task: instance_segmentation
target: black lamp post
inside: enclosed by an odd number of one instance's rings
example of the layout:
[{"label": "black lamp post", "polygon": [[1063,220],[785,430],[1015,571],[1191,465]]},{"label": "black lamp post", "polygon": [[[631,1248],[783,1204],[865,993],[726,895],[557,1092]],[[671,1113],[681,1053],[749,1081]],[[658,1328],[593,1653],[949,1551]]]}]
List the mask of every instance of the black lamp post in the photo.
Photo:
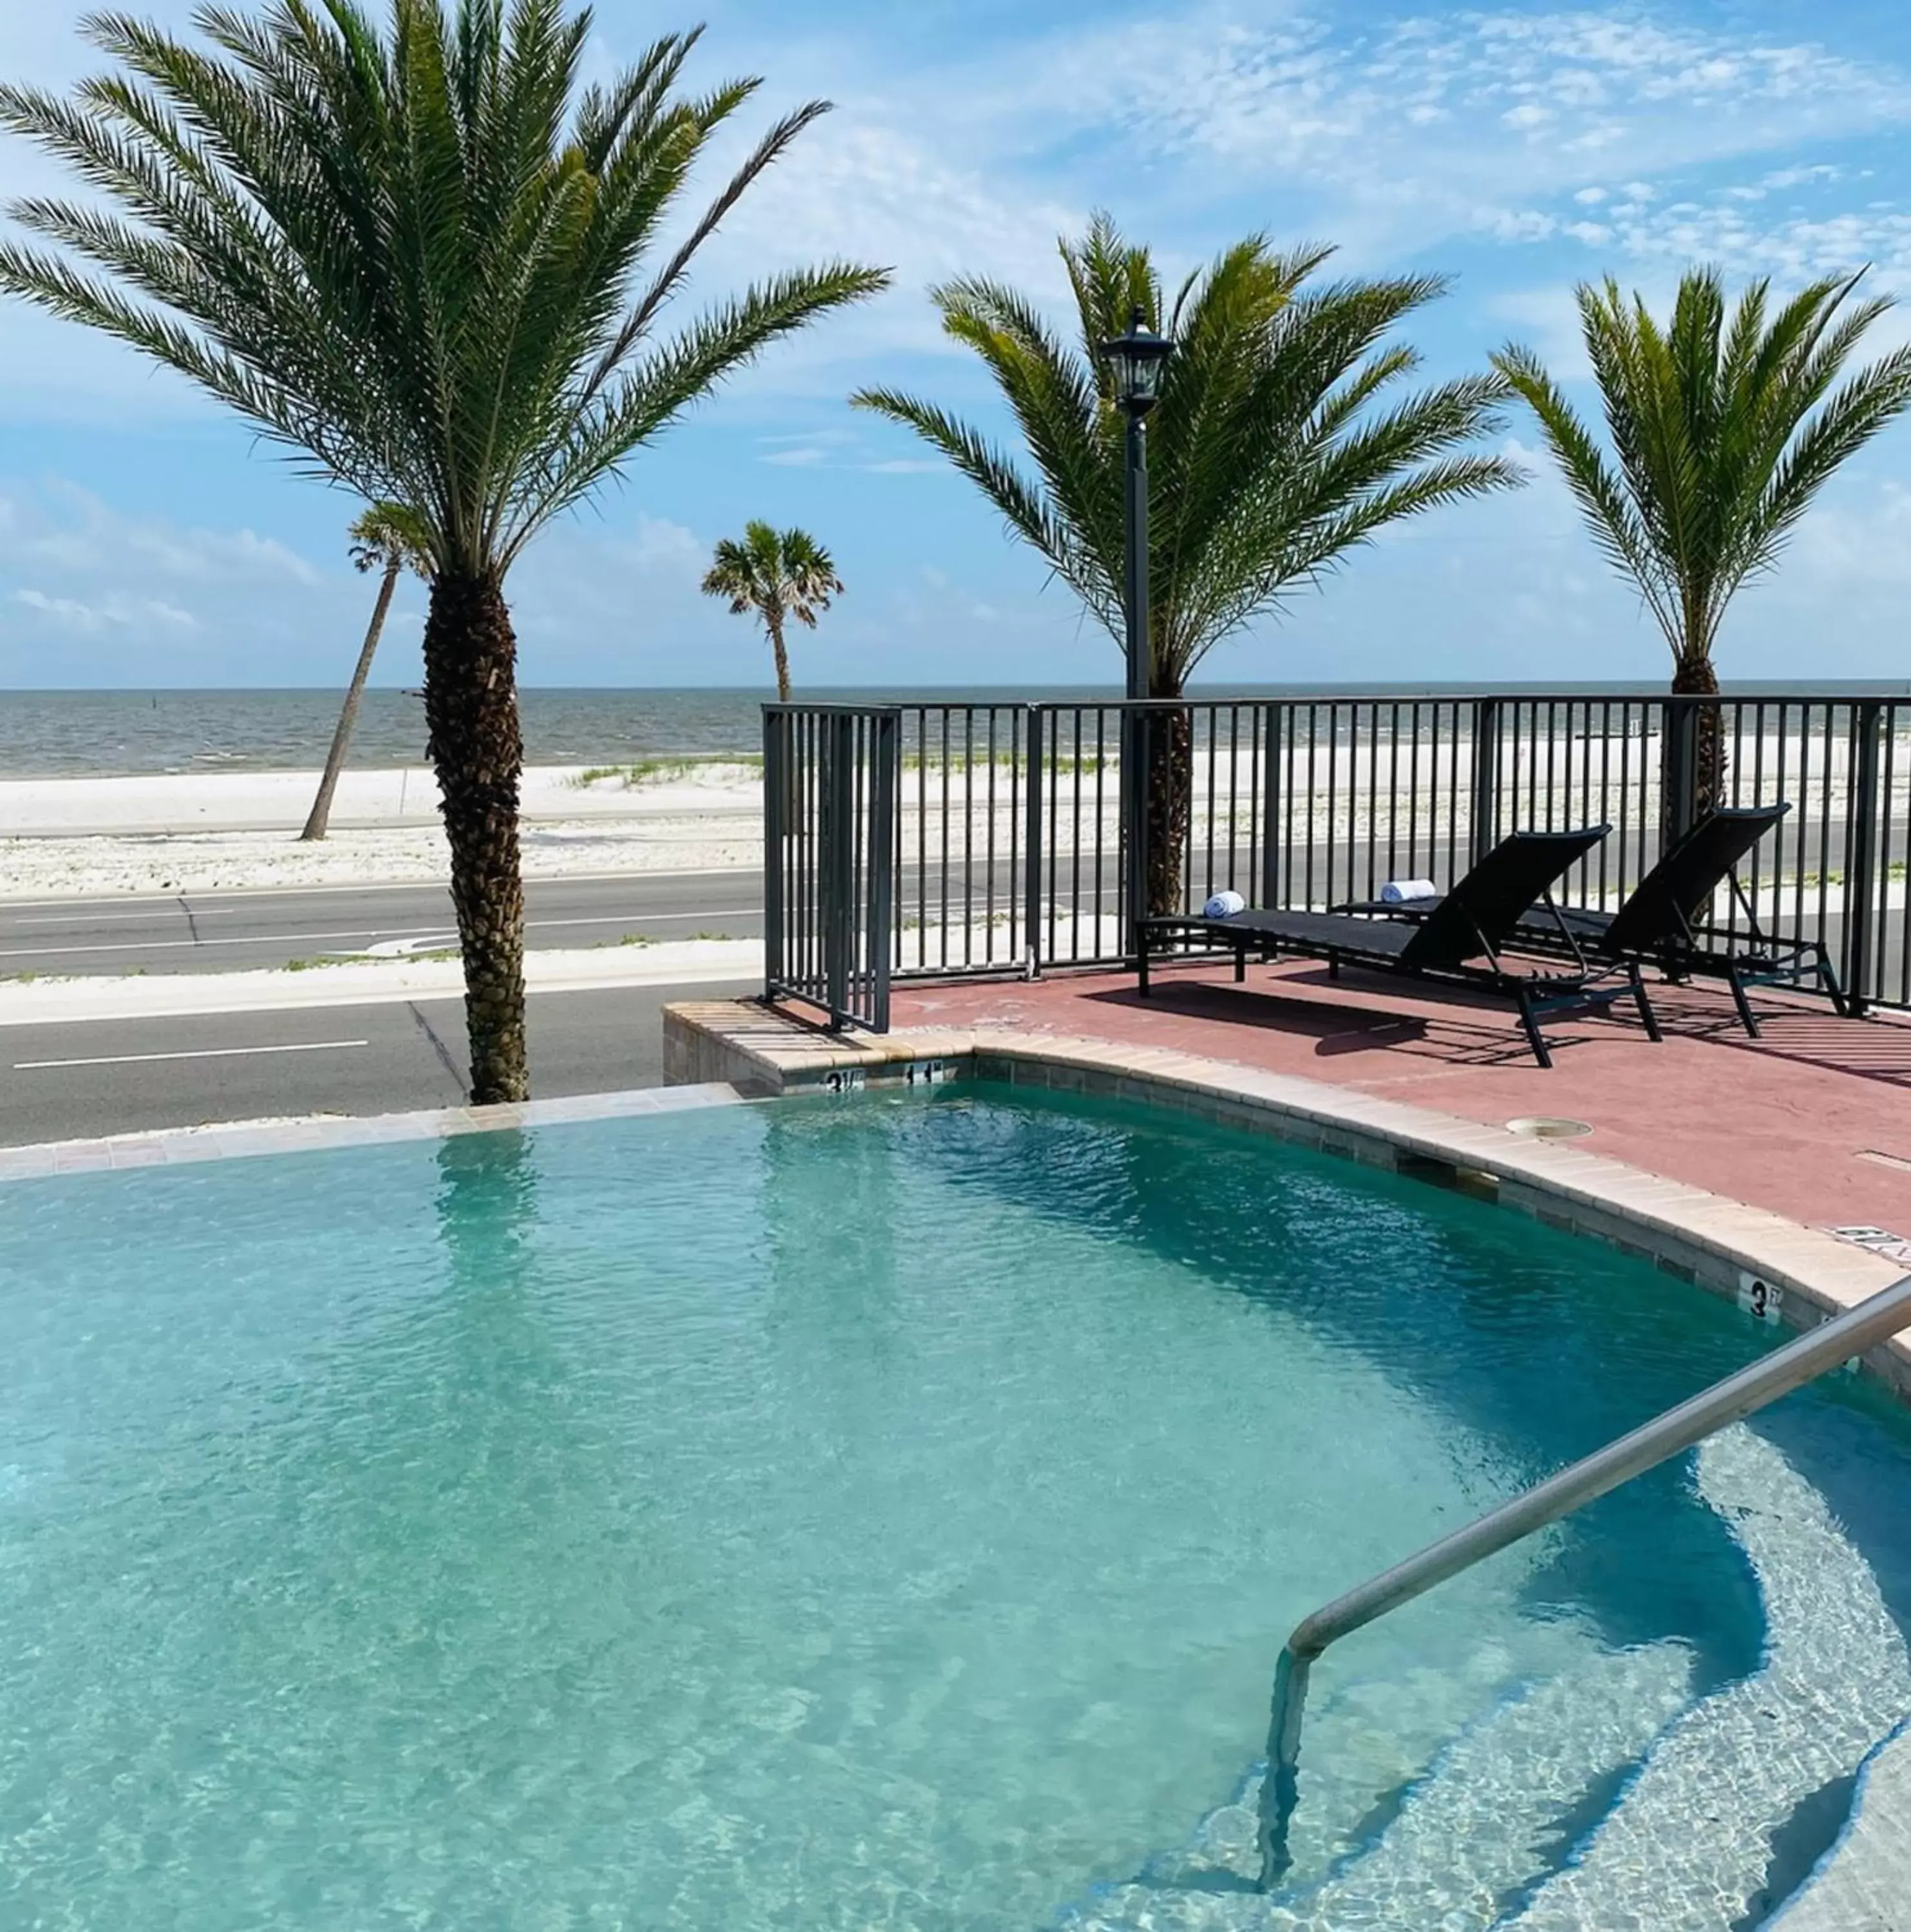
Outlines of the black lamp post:
[{"label": "black lamp post", "polygon": [[1149,697],[1151,668],[1149,636],[1149,550],[1146,419],[1159,398],[1164,369],[1173,344],[1145,326],[1143,310],[1138,304],[1132,310],[1128,332],[1101,345],[1115,376],[1116,404],[1126,418],[1125,506],[1125,604],[1128,698],[1133,701]]},{"label": "black lamp post", "polygon": [[1143,714],[1131,707],[1151,696],[1152,657],[1149,631],[1149,514],[1145,419],[1158,400],[1172,342],[1146,326],[1143,309],[1138,304],[1133,309],[1127,334],[1101,345],[1114,374],[1116,404],[1126,418],[1125,604],[1128,709],[1124,712],[1121,805],[1128,863],[1126,896],[1130,950],[1139,952],[1142,920],[1147,911],[1146,850],[1147,800],[1146,770],[1151,738]]}]

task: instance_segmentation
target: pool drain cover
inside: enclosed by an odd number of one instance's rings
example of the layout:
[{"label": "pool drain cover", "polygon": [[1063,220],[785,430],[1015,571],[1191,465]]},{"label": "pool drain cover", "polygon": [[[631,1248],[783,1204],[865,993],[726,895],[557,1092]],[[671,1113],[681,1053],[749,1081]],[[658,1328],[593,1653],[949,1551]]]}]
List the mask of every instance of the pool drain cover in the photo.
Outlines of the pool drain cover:
[{"label": "pool drain cover", "polygon": [[1520,1136],[1547,1140],[1569,1139],[1586,1136],[1594,1132],[1591,1124],[1581,1120],[1559,1117],[1523,1116],[1509,1120],[1505,1124],[1508,1130]]}]

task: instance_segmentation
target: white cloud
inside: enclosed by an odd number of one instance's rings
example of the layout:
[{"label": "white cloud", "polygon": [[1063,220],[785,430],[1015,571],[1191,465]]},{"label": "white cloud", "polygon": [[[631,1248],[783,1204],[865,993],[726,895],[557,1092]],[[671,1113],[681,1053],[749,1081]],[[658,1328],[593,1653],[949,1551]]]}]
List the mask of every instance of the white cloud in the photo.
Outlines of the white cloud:
[{"label": "white cloud", "polygon": [[[1366,34],[1330,34],[1319,21],[1281,9],[1258,21],[1213,7],[1189,19],[1133,22],[1081,35],[1059,58],[1030,63],[1027,90],[1051,89],[1045,105],[1071,134],[1105,118],[1122,123],[1146,148],[1193,167],[1203,154],[1233,172],[1254,169],[1313,191],[1337,232],[1366,253],[1474,230],[1511,239],[1531,239],[1553,196],[1591,202],[1613,190],[1636,204],[1653,200],[1655,186],[1640,173],[1678,171],[1911,124],[1911,80],[1883,62],[1849,58],[1817,45],[1769,46],[1707,28],[1661,26],[1627,11],[1490,12],[1411,16]],[[1501,199],[1509,181],[1519,183],[1523,204],[1508,208]],[[1080,86],[1083,104],[1073,114],[1058,95]]]},{"label": "white cloud", "polygon": [[[1455,235],[1529,245],[1568,232],[1584,245],[1652,254],[1697,232],[1672,222],[1602,234],[1610,197],[1634,215],[1655,198],[1652,179],[1755,155],[1764,164],[1745,191],[1832,184],[1824,165],[1795,159],[1801,144],[1911,124],[1911,80],[1889,65],[1810,44],[1778,44],[1627,7],[1407,13],[1378,25],[1317,0],[1200,0],[1189,10],[1154,0],[1155,12],[1059,27],[974,36],[966,58],[899,60],[907,37],[850,36],[822,8],[780,27],[772,62],[759,48],[764,22],[744,16],[712,34],[698,61],[705,79],[744,59],[774,74],[773,105],[824,92],[840,103],[735,208],[704,256],[684,307],[782,266],[834,256],[892,266],[895,291],[778,347],[732,386],[747,406],[777,394],[842,394],[846,371],[893,354],[954,356],[924,296],[927,284],[960,272],[988,272],[1059,305],[1066,295],[1053,245],[1096,204],[1116,200],[1137,232],[1173,232],[1188,266],[1240,228],[1242,203],[1274,201],[1288,231],[1337,237],[1350,266],[1364,267]],[[61,326],[0,371],[0,406],[16,415],[78,407],[80,398],[107,394],[142,412],[193,406],[182,386],[160,380],[136,401],[134,360]],[[61,37],[28,24],[0,30],[11,70],[65,78],[76,64]],[[637,31],[616,8],[604,8],[598,58]],[[711,160],[706,188],[759,130],[753,118]],[[1571,230],[1571,202],[1602,208],[1600,225]],[[0,148],[0,182],[23,165],[18,143]],[[797,467],[818,459],[789,454],[768,460]],[[182,22],[184,0],[167,0],[168,22]]]},{"label": "white cloud", "polygon": [[634,536],[619,547],[640,572],[675,578],[701,572],[708,546],[686,526],[669,519],[639,512],[636,516]]},{"label": "white cloud", "polygon": [[[340,550],[331,570],[319,570],[288,544],[247,527],[217,530],[118,512],[70,482],[0,478],[0,603],[8,615],[0,627],[0,685],[280,682],[346,673],[363,630],[370,594]],[[391,622],[394,652],[406,625],[397,617]]]},{"label": "white cloud", "polygon": [[1716,262],[1731,276],[1772,275],[1781,286],[1795,286],[1820,276],[1851,273],[1869,263],[1880,286],[1911,288],[1911,212],[1890,207],[1832,214],[1819,219],[1792,215],[1775,220],[1755,220],[1746,204],[1727,192],[1706,201],[1683,200],[1657,211],[1613,209],[1612,225],[1616,243],[1628,255],[1645,260]]},{"label": "white cloud", "polygon": [[1890,590],[1900,593],[1911,583],[1911,488],[1894,478],[1874,479],[1868,488],[1860,478],[1847,478],[1835,500],[1815,508],[1799,526],[1786,556],[1785,572],[1796,591],[1820,598],[1844,596],[1862,590]]},{"label": "white cloud", "polygon": [[127,518],[91,494],[68,484],[53,481],[32,490],[0,494],[0,562],[6,560],[73,573],[110,574],[124,571],[146,580],[155,576],[182,583],[217,586],[244,582],[294,584],[309,587],[321,582],[321,572],[282,542],[248,528],[227,530],[179,526],[157,518]]},{"label": "white cloud", "polygon": [[94,604],[72,598],[49,595],[36,588],[28,587],[14,590],[9,601],[49,620],[55,628],[85,636],[97,636],[106,631],[151,628],[195,631],[199,622],[190,612],[160,600],[112,595]]}]

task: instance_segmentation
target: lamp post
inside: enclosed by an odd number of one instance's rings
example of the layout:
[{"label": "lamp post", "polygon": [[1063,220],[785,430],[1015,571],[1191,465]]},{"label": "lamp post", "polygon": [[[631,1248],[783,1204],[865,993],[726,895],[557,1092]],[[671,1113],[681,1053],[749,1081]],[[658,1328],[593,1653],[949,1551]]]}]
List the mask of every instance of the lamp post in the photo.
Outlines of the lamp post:
[{"label": "lamp post", "polygon": [[1152,654],[1149,631],[1149,516],[1146,418],[1158,400],[1172,342],[1147,327],[1141,305],[1133,308],[1128,332],[1100,345],[1113,374],[1116,401],[1126,422],[1125,480],[1125,598],[1127,707],[1123,714],[1121,802],[1128,864],[1126,898],[1130,951],[1138,952],[1147,902],[1146,850],[1149,737],[1144,714],[1134,707],[1152,695]]}]

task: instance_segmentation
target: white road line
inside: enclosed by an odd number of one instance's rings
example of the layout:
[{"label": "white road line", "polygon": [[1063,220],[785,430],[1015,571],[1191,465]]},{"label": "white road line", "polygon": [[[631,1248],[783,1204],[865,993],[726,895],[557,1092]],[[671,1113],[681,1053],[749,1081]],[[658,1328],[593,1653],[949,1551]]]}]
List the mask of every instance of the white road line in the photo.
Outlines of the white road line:
[{"label": "white road line", "polygon": [[[376,932],[362,928],[325,933],[283,933],[199,939],[58,945],[0,950],[0,958],[247,946],[271,947],[286,944],[378,938]],[[676,912],[634,912],[625,914],[526,921],[527,932],[583,926],[622,925],[628,927],[651,922],[726,917],[759,916],[761,908],[699,909]],[[427,932],[418,937],[436,937]]]},{"label": "white road line", "polygon": [[50,1060],[15,1063],[13,1070],[37,1070],[273,1054],[367,1048],[370,1043],[365,1040],[279,1044],[260,1046]]},{"label": "white road line", "polygon": [[[102,907],[173,905],[182,897],[193,902],[195,910],[204,913],[223,902],[362,894],[382,892],[449,891],[444,880],[365,880],[335,884],[216,889],[203,892],[130,892],[109,898],[0,898],[0,914],[9,906],[37,908],[49,906]],[[704,868],[661,868],[607,874],[559,874],[526,880],[527,890],[535,891],[555,886],[708,878],[733,879],[740,873],[753,876],[761,869],[753,866]]]},{"label": "white road line", "polygon": [[0,958],[8,958],[196,949],[215,946],[259,946],[354,939],[368,936],[362,928],[353,931],[280,934],[230,938],[48,946],[0,950]]}]

